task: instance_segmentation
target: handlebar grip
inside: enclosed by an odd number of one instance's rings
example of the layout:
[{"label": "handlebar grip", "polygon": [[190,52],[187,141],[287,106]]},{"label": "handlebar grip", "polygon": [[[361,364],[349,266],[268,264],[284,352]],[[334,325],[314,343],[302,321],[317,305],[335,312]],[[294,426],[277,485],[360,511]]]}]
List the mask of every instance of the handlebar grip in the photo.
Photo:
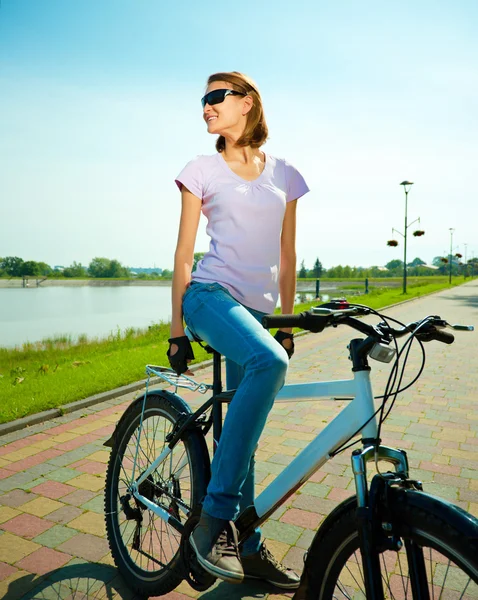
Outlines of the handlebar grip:
[{"label": "handlebar grip", "polygon": [[432,339],[447,344],[451,344],[453,343],[455,338],[453,334],[450,333],[443,330],[437,329],[433,334]]},{"label": "handlebar grip", "polygon": [[302,314],[296,314],[294,315],[265,315],[262,319],[262,324],[265,329],[277,328],[300,327],[303,325],[304,317]]}]

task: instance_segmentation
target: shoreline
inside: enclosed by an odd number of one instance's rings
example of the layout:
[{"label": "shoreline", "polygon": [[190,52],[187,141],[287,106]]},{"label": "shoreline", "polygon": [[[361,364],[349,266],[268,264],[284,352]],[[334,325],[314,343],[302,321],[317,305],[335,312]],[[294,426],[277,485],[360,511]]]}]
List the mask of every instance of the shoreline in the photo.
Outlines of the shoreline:
[{"label": "shoreline", "polygon": [[[171,287],[171,280],[156,280],[126,279],[122,280],[118,279],[54,279],[54,278],[42,280],[42,277],[29,277],[29,281],[28,288],[45,287],[82,287],[86,286],[93,287],[99,287],[138,286],[154,286]],[[0,289],[5,289],[12,288],[16,289],[23,288],[23,279],[19,278],[5,279],[0,278]]]}]

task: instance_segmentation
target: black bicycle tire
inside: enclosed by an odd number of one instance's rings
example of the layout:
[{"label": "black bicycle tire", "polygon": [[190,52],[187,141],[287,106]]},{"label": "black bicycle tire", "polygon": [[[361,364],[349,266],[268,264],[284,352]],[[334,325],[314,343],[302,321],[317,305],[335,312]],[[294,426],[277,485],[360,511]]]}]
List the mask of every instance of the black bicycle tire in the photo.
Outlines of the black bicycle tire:
[{"label": "black bicycle tire", "polygon": [[[401,494],[395,494],[396,500],[391,502],[390,511],[393,516],[393,526],[399,535],[405,534],[406,538],[421,543],[426,542],[428,547],[435,549],[454,562],[478,585],[478,539],[476,535],[478,528],[476,520],[471,517],[474,521],[473,536],[462,535],[467,527],[467,517],[454,511],[453,522],[443,518],[436,506],[441,503],[440,499],[422,494],[422,500],[419,504],[402,501],[404,490],[400,490]],[[359,542],[356,512],[356,499],[353,497],[346,500],[329,515],[323,531],[316,534],[320,539],[317,544],[313,543],[307,557],[300,586],[292,600],[332,600],[337,580],[347,560],[359,547]],[[472,564],[472,573],[467,569]]]},{"label": "black bicycle tire", "polygon": [[[105,487],[105,514],[107,537],[114,562],[130,588],[136,592],[147,597],[163,595],[175,589],[184,578],[179,549],[169,564],[167,568],[147,574],[138,568],[130,557],[127,549],[122,543],[117,519],[115,515],[116,507],[116,492],[118,484],[119,463],[116,459],[124,451],[129,439],[139,424],[144,398],[140,398],[129,406],[119,423],[115,435],[115,440],[108,464]],[[197,430],[186,430],[181,438],[188,453],[192,483],[192,509],[200,503],[205,495],[210,475],[210,460],[204,436]],[[146,403],[145,413],[148,417],[155,413],[169,416],[172,422],[176,422],[184,412],[184,401],[179,397],[166,391],[149,392]],[[126,557],[123,548],[128,555]]]}]

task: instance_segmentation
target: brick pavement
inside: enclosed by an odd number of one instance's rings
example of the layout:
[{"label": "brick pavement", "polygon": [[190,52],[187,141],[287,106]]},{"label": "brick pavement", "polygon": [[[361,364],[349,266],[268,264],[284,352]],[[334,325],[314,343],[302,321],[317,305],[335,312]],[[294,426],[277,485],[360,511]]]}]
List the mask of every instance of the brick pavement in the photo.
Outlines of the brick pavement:
[{"label": "brick pavement", "polygon": [[[0,441],[0,597],[15,600],[31,598],[134,598],[112,565],[104,533],[102,492],[108,452],[103,443],[134,396],[130,395],[5,436]],[[427,345],[427,364],[421,380],[400,398],[383,431],[383,442],[407,449],[414,477],[423,479],[426,490],[450,500],[478,517],[478,358],[476,333],[456,333],[456,342],[451,347],[436,343]],[[262,528],[275,555],[289,566],[301,570],[303,557],[317,528],[330,510],[354,491],[349,455],[345,453],[336,457],[321,468]],[[319,403],[278,404],[272,411],[257,453],[257,488],[261,491],[341,408],[340,403],[327,401]],[[346,347],[351,331],[344,327],[318,334],[297,338],[297,349],[289,371],[289,382],[348,378],[350,370]],[[409,322],[427,314],[439,314],[450,321],[478,325],[478,282],[471,282],[463,286],[390,309],[386,314]],[[171,600],[235,598],[259,598],[278,600],[290,597],[261,584],[235,586],[220,583],[201,595],[182,583],[175,592],[163,597]],[[375,392],[382,389],[387,369],[374,362]],[[203,370],[197,378],[210,380],[211,370]],[[416,368],[420,357],[413,352],[409,363]],[[199,401],[185,394],[194,405]]]}]

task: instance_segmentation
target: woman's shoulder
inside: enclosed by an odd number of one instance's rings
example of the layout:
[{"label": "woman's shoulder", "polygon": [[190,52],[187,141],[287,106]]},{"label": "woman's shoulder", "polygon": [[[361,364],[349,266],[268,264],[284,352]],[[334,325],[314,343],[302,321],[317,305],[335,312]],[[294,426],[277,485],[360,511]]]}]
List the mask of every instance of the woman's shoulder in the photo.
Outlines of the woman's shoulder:
[{"label": "woman's shoulder", "polygon": [[187,164],[193,164],[198,166],[202,166],[204,165],[206,166],[212,164],[216,161],[217,161],[218,153],[215,153],[211,155],[205,155],[203,154],[197,155],[188,162]]},{"label": "woman's shoulder", "polygon": [[278,168],[284,171],[288,174],[291,172],[297,171],[297,168],[290,162],[286,158],[274,156],[267,153],[267,157],[271,164],[273,168]]}]

